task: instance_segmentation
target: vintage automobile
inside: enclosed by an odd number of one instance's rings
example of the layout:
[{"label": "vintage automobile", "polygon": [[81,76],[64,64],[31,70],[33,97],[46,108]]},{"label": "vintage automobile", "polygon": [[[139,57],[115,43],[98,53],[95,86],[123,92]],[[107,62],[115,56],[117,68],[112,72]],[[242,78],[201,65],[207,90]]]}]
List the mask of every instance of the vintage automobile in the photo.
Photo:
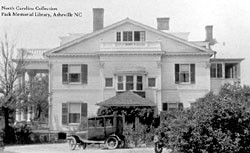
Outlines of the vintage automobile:
[{"label": "vintage automobile", "polygon": [[80,148],[85,149],[88,144],[105,144],[108,149],[114,149],[118,147],[124,147],[126,142],[123,133],[124,117],[122,116],[114,115],[111,115],[107,116],[101,116],[88,118],[88,124],[86,130],[82,131],[67,133],[67,138],[70,148],[70,149],[74,150],[77,146],[82,147]]}]

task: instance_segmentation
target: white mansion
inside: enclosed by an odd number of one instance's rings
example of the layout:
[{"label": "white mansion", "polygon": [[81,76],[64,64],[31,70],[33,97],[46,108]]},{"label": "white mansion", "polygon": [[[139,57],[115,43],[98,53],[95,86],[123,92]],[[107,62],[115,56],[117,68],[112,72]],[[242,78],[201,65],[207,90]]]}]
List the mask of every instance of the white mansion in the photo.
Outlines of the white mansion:
[{"label": "white mansion", "polygon": [[[60,46],[52,49],[26,49],[30,54],[30,63],[26,68],[28,76],[32,79],[37,73],[48,73],[49,77],[49,91],[51,94],[49,100],[49,128],[53,131],[65,131],[76,128],[84,117],[95,115],[99,106],[95,105],[128,90],[155,103],[157,111],[166,111],[172,109],[179,109],[184,107],[190,107],[195,100],[203,96],[210,91],[217,93],[220,89],[221,85],[228,82],[240,82],[240,64],[243,59],[224,59],[214,57],[216,52],[210,48],[214,44],[213,33],[213,26],[206,26],[206,37],[204,41],[188,41],[188,33],[179,32],[175,33],[169,31],[169,18],[157,18],[157,29],[127,18],[106,27],[103,26],[104,16],[104,10],[96,7],[93,11],[93,32],[86,34],[71,34],[68,36],[60,37],[61,41]],[[32,113],[25,114],[22,110],[16,114],[16,121],[32,119]],[[22,77],[24,81],[25,73]]]}]

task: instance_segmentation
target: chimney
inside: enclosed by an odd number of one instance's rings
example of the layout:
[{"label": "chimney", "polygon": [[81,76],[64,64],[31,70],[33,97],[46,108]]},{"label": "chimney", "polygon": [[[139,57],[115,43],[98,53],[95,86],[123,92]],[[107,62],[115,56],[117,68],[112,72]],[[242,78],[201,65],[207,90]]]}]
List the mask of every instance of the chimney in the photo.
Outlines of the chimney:
[{"label": "chimney", "polygon": [[206,37],[205,41],[210,42],[210,43],[213,42],[213,26],[212,25],[208,25],[205,27],[206,33]]},{"label": "chimney", "polygon": [[169,30],[169,22],[170,18],[168,17],[164,17],[160,18],[157,18],[157,29],[160,30]]},{"label": "chimney", "polygon": [[95,31],[99,30],[103,28],[104,18],[104,9],[102,8],[93,8],[93,31]]}]

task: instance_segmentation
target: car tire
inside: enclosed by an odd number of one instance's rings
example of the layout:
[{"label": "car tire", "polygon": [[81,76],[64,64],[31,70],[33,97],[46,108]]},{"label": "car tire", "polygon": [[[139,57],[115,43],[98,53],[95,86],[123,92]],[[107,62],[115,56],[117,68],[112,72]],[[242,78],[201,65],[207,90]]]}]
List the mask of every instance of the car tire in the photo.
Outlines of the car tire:
[{"label": "car tire", "polygon": [[84,141],[83,143],[82,141],[81,146],[83,150],[86,149],[87,145]]},{"label": "car tire", "polygon": [[163,149],[163,147],[158,143],[160,142],[156,142],[155,145],[155,149],[154,147],[155,153],[162,153]]},{"label": "car tire", "polygon": [[116,149],[118,146],[119,142],[117,138],[115,137],[109,137],[107,138],[105,143],[107,148],[110,149]]},{"label": "car tire", "polygon": [[69,139],[68,142],[71,150],[75,150],[76,148],[77,142],[76,144],[76,139],[73,137]]}]

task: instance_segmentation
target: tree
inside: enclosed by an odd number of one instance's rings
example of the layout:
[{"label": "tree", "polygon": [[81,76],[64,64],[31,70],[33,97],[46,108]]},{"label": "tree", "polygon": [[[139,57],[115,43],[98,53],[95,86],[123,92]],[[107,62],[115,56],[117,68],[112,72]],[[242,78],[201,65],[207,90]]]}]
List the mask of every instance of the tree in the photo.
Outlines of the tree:
[{"label": "tree", "polygon": [[201,153],[205,152],[210,153],[218,152],[237,153],[245,153],[250,152],[250,86],[245,86],[226,84],[222,88],[218,96],[211,93],[208,94],[204,97],[199,99],[196,103],[196,105],[193,109],[193,114],[192,125],[185,131],[183,133],[180,140],[180,151],[185,152],[194,152]]},{"label": "tree", "polygon": [[44,115],[48,113],[48,98],[49,94],[48,89],[49,82],[48,77],[47,75],[38,75],[37,77],[36,75],[30,84],[28,88],[29,88],[29,101],[28,101],[30,106],[34,107],[35,112],[34,113],[35,115],[34,120],[40,120],[45,116],[42,116],[42,114]]},{"label": "tree", "polygon": [[[0,97],[0,102],[5,120],[5,135],[8,136],[8,135],[10,128],[9,122],[10,116],[16,106],[16,104],[18,97],[22,97],[24,96],[20,96],[23,94],[21,89],[20,89],[16,83],[17,80],[20,75],[23,71],[24,66],[25,64],[24,60],[25,56],[25,50],[20,50],[17,54],[15,51],[15,44],[10,41],[7,34],[5,34],[3,40],[1,40],[0,45],[0,93],[1,99]],[[10,140],[6,138],[5,142],[6,141]]]}]

